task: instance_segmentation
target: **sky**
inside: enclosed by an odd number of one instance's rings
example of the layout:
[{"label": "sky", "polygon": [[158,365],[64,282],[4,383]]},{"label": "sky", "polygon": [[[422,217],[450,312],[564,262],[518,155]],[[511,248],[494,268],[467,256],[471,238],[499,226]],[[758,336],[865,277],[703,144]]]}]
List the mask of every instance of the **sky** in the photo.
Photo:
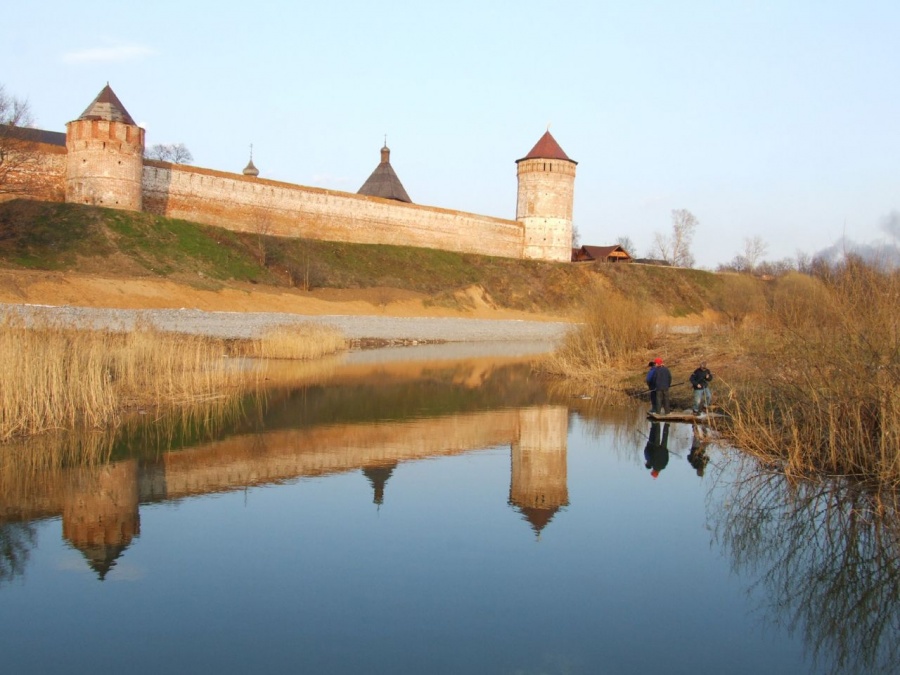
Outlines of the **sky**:
[{"label": "sky", "polygon": [[0,82],[8,95],[28,101],[37,127],[58,132],[81,113],[108,82],[133,118],[146,129],[146,144],[185,143],[197,166],[240,173],[251,155],[263,178],[355,193],[378,164],[386,135],[393,167],[415,203],[515,219],[516,165],[548,128],[577,167],[573,220],[582,244],[606,245],[628,236],[639,256],[649,255],[656,233],[670,233],[673,209],[688,209],[699,220],[691,248],[698,266],[712,269],[741,253],[748,238],[762,238],[768,261],[857,246],[900,244],[900,3],[895,0],[607,1],[458,0],[454,2],[342,0],[244,3],[158,0],[136,6],[89,1],[35,0],[20,21],[7,22],[0,45]]}]

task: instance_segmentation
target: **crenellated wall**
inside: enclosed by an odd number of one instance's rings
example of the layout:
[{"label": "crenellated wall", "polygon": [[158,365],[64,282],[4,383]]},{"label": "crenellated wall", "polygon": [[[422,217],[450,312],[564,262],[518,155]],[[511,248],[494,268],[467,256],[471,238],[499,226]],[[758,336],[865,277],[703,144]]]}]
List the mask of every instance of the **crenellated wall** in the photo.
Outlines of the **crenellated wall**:
[{"label": "crenellated wall", "polygon": [[[239,174],[144,159],[145,130],[136,124],[107,84],[79,118],[68,123],[65,134],[35,130],[29,133],[38,141],[34,161],[3,178],[5,184],[30,187],[17,192],[36,199],[95,205],[126,210],[143,211],[249,233],[355,243],[401,245],[510,258],[569,262],[571,257],[575,162],[569,159],[547,131],[525,158],[518,160],[518,199],[515,219],[506,219],[417,204],[374,196],[311,187],[258,178],[256,171]],[[0,200],[15,198],[9,194],[0,194]]]},{"label": "crenellated wall", "polygon": [[524,238],[524,228],[519,222],[445,209],[409,204],[381,198],[290,184],[182,165],[145,160],[143,176],[143,210],[160,215],[194,221],[232,230],[289,237],[300,237],[357,243],[404,245],[514,258],[521,258]]},{"label": "crenellated wall", "polygon": [[90,119],[80,119],[68,123],[66,136],[67,162],[66,201],[70,202],[97,205],[127,210],[142,210],[142,192],[141,185],[143,169],[144,131],[141,127],[114,121]]},{"label": "crenellated wall", "polygon": [[30,198],[43,201],[60,202],[65,201],[67,156],[65,147],[43,143],[36,143],[33,152],[29,149],[24,155],[7,160],[13,167],[4,175],[7,183],[0,192],[0,201],[5,201],[26,195]]}]

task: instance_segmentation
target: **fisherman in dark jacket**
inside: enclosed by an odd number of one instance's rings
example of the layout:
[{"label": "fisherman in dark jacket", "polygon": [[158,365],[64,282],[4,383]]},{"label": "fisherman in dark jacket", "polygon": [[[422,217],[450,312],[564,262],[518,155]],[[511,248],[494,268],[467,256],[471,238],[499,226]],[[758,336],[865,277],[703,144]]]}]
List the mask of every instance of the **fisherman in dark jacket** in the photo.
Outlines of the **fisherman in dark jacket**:
[{"label": "fisherman in dark jacket", "polygon": [[711,389],[710,384],[713,378],[712,374],[707,367],[705,362],[701,362],[698,368],[690,375],[690,381],[693,391],[693,413],[698,415],[701,409],[708,410],[711,403]]},{"label": "fisherman in dark jacket", "polygon": [[658,410],[659,414],[668,414],[671,410],[668,393],[671,386],[671,374],[669,370],[663,363],[662,358],[656,358],[654,362],[656,367],[655,367],[652,384],[657,396]]},{"label": "fisherman in dark jacket", "polygon": [[653,383],[656,367],[654,361],[650,361],[648,364],[648,372],[646,376],[646,381],[649,391],[649,397],[651,405],[651,413],[655,413],[658,411],[657,394]]}]

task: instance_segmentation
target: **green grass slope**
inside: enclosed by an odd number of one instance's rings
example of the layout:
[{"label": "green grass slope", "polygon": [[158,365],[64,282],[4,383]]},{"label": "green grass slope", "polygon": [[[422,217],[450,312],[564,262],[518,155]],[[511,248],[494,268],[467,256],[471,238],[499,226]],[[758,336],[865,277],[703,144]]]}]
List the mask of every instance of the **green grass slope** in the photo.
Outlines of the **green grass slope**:
[{"label": "green grass slope", "polygon": [[720,276],[708,272],[638,265],[576,264],[516,260],[401,246],[352,244],[239,233],[204,225],[142,213],[79,205],[17,200],[0,204],[0,266],[8,268],[89,272],[111,277],[153,275],[179,280],[203,279],[203,284],[222,287],[234,282],[303,289],[334,288],[345,289],[387,287],[428,294],[434,303],[454,306],[460,302],[457,292],[473,286],[480,286],[499,307],[539,312],[577,313],[585,293],[608,292],[612,288],[658,307],[660,312],[676,316],[698,313],[714,305],[723,283]]}]

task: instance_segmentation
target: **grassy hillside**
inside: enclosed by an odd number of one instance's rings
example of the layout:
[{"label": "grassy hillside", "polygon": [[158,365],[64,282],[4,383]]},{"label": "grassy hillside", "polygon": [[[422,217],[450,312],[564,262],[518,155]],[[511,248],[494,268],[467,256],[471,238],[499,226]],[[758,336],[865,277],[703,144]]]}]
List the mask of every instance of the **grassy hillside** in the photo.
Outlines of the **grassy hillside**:
[{"label": "grassy hillside", "polygon": [[350,244],[237,233],[213,227],[152,215],[71,204],[55,204],[18,200],[0,204],[0,267],[85,272],[108,276],[160,276],[209,288],[246,283],[311,290],[321,288],[394,288],[427,294],[433,303],[454,305],[460,302],[457,291],[479,285],[497,306],[528,311],[574,313],[582,306],[584,293],[613,288],[675,317],[700,312],[714,305],[722,283],[721,277],[707,272],[636,265],[565,264],[515,260],[400,246]]}]

